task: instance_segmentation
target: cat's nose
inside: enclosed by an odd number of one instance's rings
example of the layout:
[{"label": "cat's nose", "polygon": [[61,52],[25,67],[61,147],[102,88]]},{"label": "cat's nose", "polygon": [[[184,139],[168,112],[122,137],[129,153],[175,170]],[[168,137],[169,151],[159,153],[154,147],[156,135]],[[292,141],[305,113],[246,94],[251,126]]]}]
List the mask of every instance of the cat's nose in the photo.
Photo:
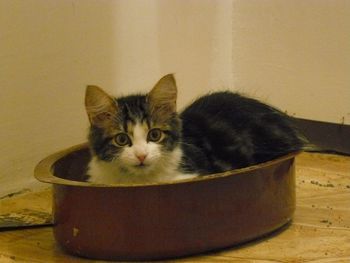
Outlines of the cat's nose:
[{"label": "cat's nose", "polygon": [[141,162],[139,163],[143,163],[147,156],[146,154],[139,154],[141,155],[136,155],[137,159]]}]

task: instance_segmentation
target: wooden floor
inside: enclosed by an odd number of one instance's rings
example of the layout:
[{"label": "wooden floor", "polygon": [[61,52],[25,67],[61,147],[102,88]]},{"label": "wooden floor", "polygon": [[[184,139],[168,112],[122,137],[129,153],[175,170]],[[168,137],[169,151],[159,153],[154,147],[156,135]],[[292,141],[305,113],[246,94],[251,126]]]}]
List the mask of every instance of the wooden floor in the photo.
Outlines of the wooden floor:
[{"label": "wooden floor", "polygon": [[[293,222],[283,229],[269,236],[241,246],[228,249],[219,252],[171,261],[172,262],[308,262],[338,262],[350,262],[350,157],[312,153],[304,153],[297,158],[297,208]],[[0,231],[0,262],[98,262],[79,258],[64,254],[55,244],[52,233],[52,228],[48,226],[22,229],[15,229],[10,227],[13,222],[17,222],[46,224],[49,219],[51,206],[50,199],[51,192],[48,190],[36,193],[26,192],[0,198],[0,223],[7,224],[7,229]]]}]

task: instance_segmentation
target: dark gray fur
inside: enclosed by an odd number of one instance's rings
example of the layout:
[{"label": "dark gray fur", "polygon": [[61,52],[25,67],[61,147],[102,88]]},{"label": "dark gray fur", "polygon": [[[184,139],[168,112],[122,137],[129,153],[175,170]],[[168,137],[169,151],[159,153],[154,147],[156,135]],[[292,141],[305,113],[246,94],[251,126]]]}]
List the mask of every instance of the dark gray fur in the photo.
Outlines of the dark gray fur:
[{"label": "dark gray fur", "polygon": [[[305,145],[306,141],[293,125],[292,119],[280,111],[272,107],[253,99],[244,97],[238,94],[230,92],[218,92],[201,97],[189,106],[179,115],[175,113],[166,120],[166,126],[171,127],[163,131],[167,137],[161,142],[163,152],[173,151],[176,146],[181,146],[183,153],[183,158],[178,168],[183,172],[204,175],[248,166],[271,160],[289,153],[302,150]],[[126,133],[126,121],[134,122],[139,121],[147,122],[149,129],[153,121],[145,95],[134,95],[115,99],[119,110],[115,119],[116,125],[120,125]],[[119,153],[120,149],[112,144],[113,136],[109,136],[100,128],[92,126],[90,131],[89,140],[93,151],[101,160],[110,161]]]}]

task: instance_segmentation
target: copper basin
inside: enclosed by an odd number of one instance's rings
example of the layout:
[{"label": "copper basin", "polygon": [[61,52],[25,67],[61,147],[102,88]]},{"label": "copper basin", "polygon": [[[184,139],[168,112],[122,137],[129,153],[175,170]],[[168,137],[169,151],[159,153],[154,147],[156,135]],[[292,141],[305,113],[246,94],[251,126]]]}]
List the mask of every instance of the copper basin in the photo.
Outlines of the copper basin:
[{"label": "copper basin", "polygon": [[59,245],[68,252],[80,256],[98,259],[121,260],[147,260],[179,257],[224,248],[260,237],[277,229],[289,222],[295,209],[295,176],[294,161],[295,153],[255,166],[185,181],[159,184],[125,186],[92,184],[84,182],[87,163],[91,159],[88,148],[86,143],[49,156],[38,164],[35,170],[35,177],[41,181],[53,184],[53,200],[54,236]]}]

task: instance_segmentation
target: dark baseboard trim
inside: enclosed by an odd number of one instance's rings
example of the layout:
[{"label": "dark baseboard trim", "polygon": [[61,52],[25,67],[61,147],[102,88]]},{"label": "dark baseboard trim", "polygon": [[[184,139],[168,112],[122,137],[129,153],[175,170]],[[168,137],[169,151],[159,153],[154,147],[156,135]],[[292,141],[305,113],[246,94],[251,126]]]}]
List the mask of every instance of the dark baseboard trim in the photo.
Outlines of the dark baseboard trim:
[{"label": "dark baseboard trim", "polygon": [[343,154],[350,155],[350,125],[340,124],[331,123],[311,120],[296,118],[295,121],[296,125],[301,132],[307,137],[311,144],[315,145],[320,148],[320,151],[340,153]]}]

